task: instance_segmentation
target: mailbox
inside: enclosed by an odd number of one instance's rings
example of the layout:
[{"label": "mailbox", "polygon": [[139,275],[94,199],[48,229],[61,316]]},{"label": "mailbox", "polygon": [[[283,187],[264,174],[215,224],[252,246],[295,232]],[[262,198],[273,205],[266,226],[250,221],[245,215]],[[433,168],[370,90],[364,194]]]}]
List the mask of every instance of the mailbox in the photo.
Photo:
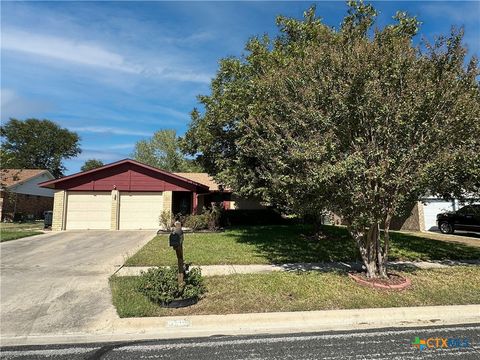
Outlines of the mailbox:
[{"label": "mailbox", "polygon": [[169,246],[173,247],[177,247],[181,245],[181,235],[176,232],[172,232],[169,237]]}]

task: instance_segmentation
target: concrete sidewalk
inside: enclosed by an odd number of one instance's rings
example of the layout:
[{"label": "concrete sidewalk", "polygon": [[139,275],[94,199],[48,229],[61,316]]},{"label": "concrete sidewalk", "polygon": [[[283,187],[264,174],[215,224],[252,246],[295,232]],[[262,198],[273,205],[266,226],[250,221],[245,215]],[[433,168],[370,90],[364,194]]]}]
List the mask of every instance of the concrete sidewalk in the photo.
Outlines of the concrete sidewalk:
[{"label": "concrete sidewalk", "polygon": [[289,312],[237,314],[215,315],[181,316],[150,318],[135,318],[113,319],[102,329],[92,329],[86,332],[52,334],[44,333],[31,334],[27,336],[8,337],[2,336],[0,340],[0,346],[106,342],[197,337],[203,337],[221,335],[242,335],[300,333],[326,331],[402,327],[412,327],[469,324],[480,324],[480,305],[460,305],[458,306],[436,306],[338,310]]},{"label": "concrete sidewalk", "polygon": [[[200,266],[203,275],[208,276],[261,273],[268,273],[282,271],[330,271],[335,269],[344,271],[355,270],[359,270],[363,267],[361,263],[330,262],[328,263],[299,263],[272,265],[204,265]],[[436,261],[432,262],[422,261],[417,262],[407,261],[395,261],[387,263],[389,266],[396,269],[408,268],[423,269],[428,269],[447,268],[453,266],[480,265],[480,260],[450,261]],[[136,276],[140,275],[142,271],[146,271],[153,267],[123,267],[114,274],[118,276]]]}]

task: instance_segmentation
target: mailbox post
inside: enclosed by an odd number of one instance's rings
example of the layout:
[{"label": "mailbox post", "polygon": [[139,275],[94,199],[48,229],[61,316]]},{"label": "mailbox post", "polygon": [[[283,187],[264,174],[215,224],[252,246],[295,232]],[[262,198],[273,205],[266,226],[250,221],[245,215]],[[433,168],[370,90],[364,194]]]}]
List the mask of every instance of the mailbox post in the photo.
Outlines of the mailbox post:
[{"label": "mailbox post", "polygon": [[179,286],[183,286],[185,272],[183,254],[183,241],[184,237],[180,221],[175,221],[175,227],[170,235],[169,240],[169,245],[175,250],[177,258],[178,266],[178,278]]}]

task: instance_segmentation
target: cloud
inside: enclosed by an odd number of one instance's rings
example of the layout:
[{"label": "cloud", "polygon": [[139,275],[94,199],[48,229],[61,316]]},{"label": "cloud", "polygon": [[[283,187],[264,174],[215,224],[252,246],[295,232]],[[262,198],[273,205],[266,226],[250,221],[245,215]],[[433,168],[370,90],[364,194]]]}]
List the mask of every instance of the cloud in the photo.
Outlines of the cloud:
[{"label": "cloud", "polygon": [[70,130],[79,132],[90,133],[101,133],[119,135],[144,136],[151,136],[152,134],[151,132],[145,131],[132,130],[114,127],[98,126],[85,126],[83,127],[70,127]]},{"label": "cloud", "polygon": [[135,147],[135,143],[127,143],[123,144],[119,144],[111,145],[106,148],[110,149],[115,150],[129,149],[133,149]]},{"label": "cloud", "polygon": [[2,49],[26,53],[53,58],[63,61],[84,65],[100,67],[131,73],[138,73],[142,70],[136,66],[127,63],[123,56],[93,43],[80,42],[52,36],[37,34],[11,29],[2,30]]},{"label": "cloud", "polygon": [[2,121],[11,118],[38,117],[38,113],[43,113],[50,110],[53,106],[51,104],[43,101],[28,99],[24,97],[19,95],[16,91],[2,87],[0,96],[1,100],[1,107]]},{"label": "cloud", "polygon": [[116,161],[127,157],[125,154],[116,152],[106,151],[102,149],[83,149],[81,154],[76,157],[70,161],[82,162],[91,159],[97,159],[102,161],[106,163]]},{"label": "cloud", "polygon": [[204,73],[196,71],[164,65],[160,66],[149,66],[139,63],[135,63],[127,60],[125,56],[117,52],[110,50],[105,47],[93,42],[79,41],[67,38],[42,34],[28,32],[11,28],[2,29],[2,39],[1,46],[2,50],[6,50],[55,59],[63,62],[86,66],[102,68],[120,72],[148,77],[157,77],[170,80],[181,81],[205,83],[209,83],[211,79],[211,74]]}]

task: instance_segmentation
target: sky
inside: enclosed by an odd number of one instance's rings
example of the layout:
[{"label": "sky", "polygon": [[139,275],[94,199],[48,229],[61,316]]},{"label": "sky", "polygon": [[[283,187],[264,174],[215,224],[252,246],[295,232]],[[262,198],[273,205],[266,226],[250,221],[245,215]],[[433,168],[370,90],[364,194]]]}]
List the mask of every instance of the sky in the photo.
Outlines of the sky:
[{"label": "sky", "polygon": [[[66,160],[67,174],[76,173],[87,159],[95,158],[107,163],[129,157],[136,141],[149,137],[158,129],[175,129],[180,136],[187,130],[191,110],[198,105],[197,95],[209,93],[210,80],[214,76],[221,58],[243,55],[245,42],[254,35],[277,34],[275,19],[278,14],[299,18],[312,3],[316,4],[318,14],[327,25],[338,27],[347,9],[344,1],[322,2],[262,2],[258,1],[242,2],[170,2],[162,1],[82,2],[78,1],[60,2],[1,2],[1,123],[11,118],[24,119],[29,118],[50,119],[80,135],[82,152],[77,158]],[[461,2],[419,1],[411,2],[384,1],[372,3],[379,12],[377,25],[382,26],[392,22],[391,18],[398,9],[417,16],[422,23],[419,35],[431,40],[437,35],[448,33],[452,25],[464,26],[466,43],[469,49],[469,56],[480,55],[480,1]]]}]

